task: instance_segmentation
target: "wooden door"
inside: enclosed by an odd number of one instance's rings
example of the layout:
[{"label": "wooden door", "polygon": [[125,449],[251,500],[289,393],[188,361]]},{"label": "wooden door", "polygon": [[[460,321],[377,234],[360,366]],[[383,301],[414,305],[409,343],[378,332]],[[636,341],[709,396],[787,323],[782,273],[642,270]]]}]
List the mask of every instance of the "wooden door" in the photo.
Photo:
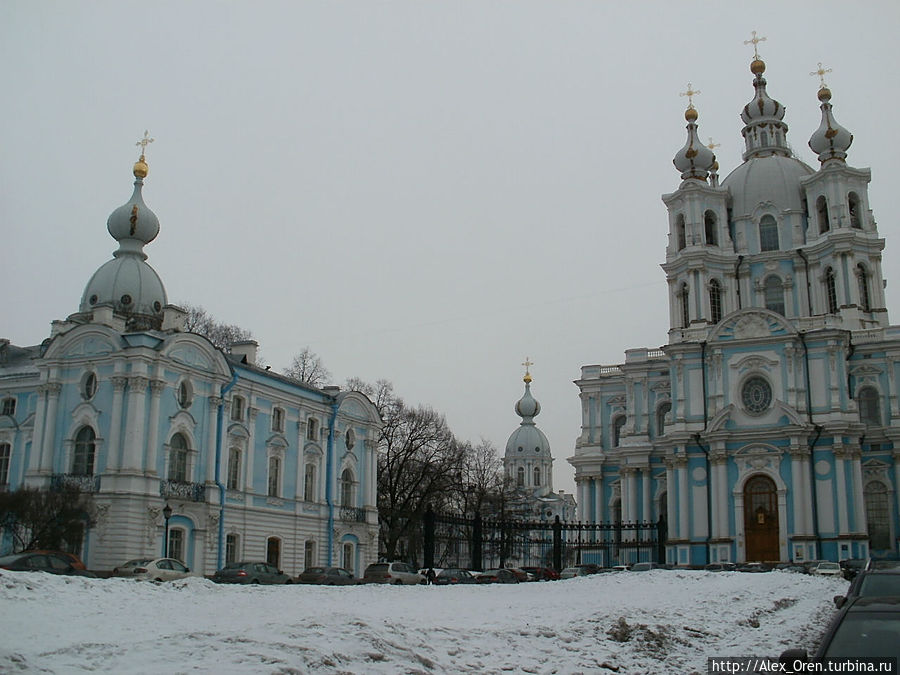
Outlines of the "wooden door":
[{"label": "wooden door", "polygon": [[744,513],[746,552],[746,561],[776,561],[780,559],[777,489],[774,481],[766,476],[758,475],[747,481],[744,491]]}]

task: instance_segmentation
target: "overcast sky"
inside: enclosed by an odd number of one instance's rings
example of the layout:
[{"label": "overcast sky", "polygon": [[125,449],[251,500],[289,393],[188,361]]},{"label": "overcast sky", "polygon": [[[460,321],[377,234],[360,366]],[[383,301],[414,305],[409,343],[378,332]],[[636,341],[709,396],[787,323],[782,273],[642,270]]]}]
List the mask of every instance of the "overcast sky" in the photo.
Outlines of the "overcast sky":
[{"label": "overcast sky", "polygon": [[676,190],[680,180],[671,160],[685,140],[682,92],[694,84],[701,139],[714,138],[723,179],[742,159],[740,110],[752,97],[750,33],[758,30],[770,95],[787,107],[788,139],[802,160],[819,166],[806,141],[819,124],[817,62],[827,66],[836,119],[856,136],[847,162],[872,169],[870,201],[887,246],[884,261],[889,311],[897,322],[900,272],[897,34],[900,2],[756,2],[752,3],[531,1],[55,2],[4,0],[0,4],[0,218],[3,258],[0,335],[24,346],[48,337],[50,321],[76,312],[85,283],[116,247],[105,228],[107,215],[130,197],[137,141],[147,128],[156,140],[149,148],[145,200],[161,220],[160,236],[145,249],[174,303],[201,304],[220,320],[252,330],[267,363],[279,371],[306,345],[321,356],[339,384],[351,376],[389,379],[403,398],[441,410],[460,439],[490,439],[501,450],[520,420],[512,408],[523,392],[523,360],[532,357],[533,393],[543,406],[537,422],[549,438],[555,458],[555,488],[575,489],[570,457],[582,422],[576,380],[582,365],[621,363],[627,348],[664,345],[669,322],[663,263],[668,219],[659,195]]}]

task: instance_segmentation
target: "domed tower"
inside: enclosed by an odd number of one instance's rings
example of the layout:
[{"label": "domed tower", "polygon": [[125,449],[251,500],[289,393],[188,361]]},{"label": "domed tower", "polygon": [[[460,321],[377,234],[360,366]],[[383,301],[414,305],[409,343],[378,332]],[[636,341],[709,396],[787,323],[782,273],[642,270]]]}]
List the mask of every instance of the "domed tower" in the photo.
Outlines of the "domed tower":
[{"label": "domed tower", "polygon": [[159,232],[159,220],[143,201],[142,188],[149,171],[144,152],[147,144],[153,141],[145,132],[145,138],[137,143],[143,148],[140,157],[133,167],[134,191],[128,202],[114,210],[108,219],[107,228],[111,236],[119,243],[119,247],[113,254],[113,259],[101,266],[92,276],[85,287],[78,312],[69,318],[74,321],[89,321],[98,308],[111,308],[114,315],[125,321],[126,330],[159,329],[162,325],[164,310],[167,304],[166,292],[160,277],[147,262],[143,247],[155,239]]},{"label": "domed tower", "polygon": [[545,496],[552,492],[552,460],[549,441],[541,430],[536,426],[534,419],[541,411],[540,403],[531,395],[530,386],[532,379],[529,369],[531,362],[525,359],[526,373],[523,379],[525,386],[525,392],[515,406],[515,411],[522,419],[519,427],[512,433],[507,442],[503,461],[505,473],[513,487],[536,496]]}]

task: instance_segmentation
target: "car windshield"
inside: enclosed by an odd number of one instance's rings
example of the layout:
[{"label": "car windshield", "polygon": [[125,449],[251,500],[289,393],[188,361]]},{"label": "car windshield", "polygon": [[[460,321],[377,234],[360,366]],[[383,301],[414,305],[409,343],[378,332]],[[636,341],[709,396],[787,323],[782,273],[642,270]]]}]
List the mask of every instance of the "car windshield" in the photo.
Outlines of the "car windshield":
[{"label": "car windshield", "polygon": [[896,613],[863,612],[857,613],[849,612],[836,631],[824,655],[830,657],[854,657],[863,656],[900,658],[900,642],[897,638],[900,633],[900,614]]},{"label": "car windshield", "polygon": [[145,566],[150,563],[153,559],[134,559],[125,563],[122,567],[128,568],[131,567],[138,567]]},{"label": "car windshield", "polygon": [[900,574],[867,574],[861,581],[858,591],[858,595],[863,596],[900,596]]},{"label": "car windshield", "polygon": [[16,561],[23,556],[20,554],[14,554],[12,555],[7,555],[0,558],[0,565],[4,565],[12,563]]},{"label": "car windshield", "polygon": [[373,573],[387,573],[389,568],[388,564],[374,564],[369,566],[366,570],[366,574]]},{"label": "car windshield", "polygon": [[818,564],[818,569],[823,570],[827,569],[832,570],[839,570],[840,568],[839,563],[830,562],[826,562]]}]

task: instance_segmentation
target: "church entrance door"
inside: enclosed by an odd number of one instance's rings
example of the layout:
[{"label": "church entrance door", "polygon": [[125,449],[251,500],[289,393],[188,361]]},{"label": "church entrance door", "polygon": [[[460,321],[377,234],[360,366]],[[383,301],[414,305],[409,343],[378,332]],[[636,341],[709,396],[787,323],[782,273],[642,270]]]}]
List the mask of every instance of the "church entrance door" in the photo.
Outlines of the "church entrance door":
[{"label": "church entrance door", "polygon": [[744,491],[744,518],[747,561],[776,561],[780,559],[777,491],[774,481],[766,476],[758,475],[747,481]]}]

